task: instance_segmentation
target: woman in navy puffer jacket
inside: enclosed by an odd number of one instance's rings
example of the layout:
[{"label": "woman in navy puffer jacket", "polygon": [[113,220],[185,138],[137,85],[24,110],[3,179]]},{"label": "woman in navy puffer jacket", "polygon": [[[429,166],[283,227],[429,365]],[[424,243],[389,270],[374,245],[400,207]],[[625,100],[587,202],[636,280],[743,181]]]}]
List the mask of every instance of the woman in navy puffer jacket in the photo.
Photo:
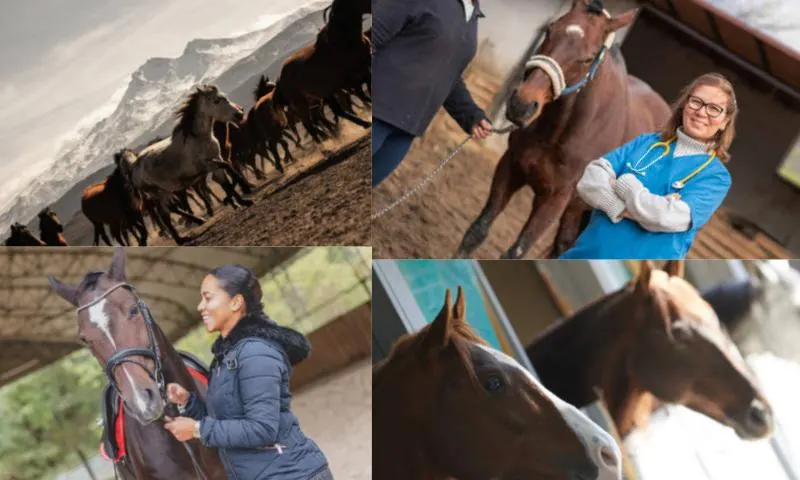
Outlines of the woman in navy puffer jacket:
[{"label": "woman in navy puffer jacket", "polygon": [[217,448],[229,478],[235,480],[333,480],[326,458],[318,446],[301,431],[298,420],[290,408],[289,380],[292,366],[305,359],[310,354],[310,344],[300,332],[278,325],[263,313],[261,288],[255,274],[241,265],[227,265],[214,270],[204,278],[201,288],[201,301],[198,307],[205,325],[210,332],[219,331],[220,335],[211,348],[215,358],[211,365],[211,376],[205,401],[176,384],[168,384],[168,400],[178,405],[183,415],[167,423],[166,427],[180,442],[197,437],[205,446]]}]

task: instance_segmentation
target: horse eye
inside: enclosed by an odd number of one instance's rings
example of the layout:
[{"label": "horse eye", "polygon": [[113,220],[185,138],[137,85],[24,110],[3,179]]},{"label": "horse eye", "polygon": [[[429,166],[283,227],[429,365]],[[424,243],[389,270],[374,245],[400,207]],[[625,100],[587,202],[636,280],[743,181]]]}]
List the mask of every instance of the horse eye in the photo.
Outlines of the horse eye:
[{"label": "horse eye", "polygon": [[131,309],[128,315],[129,318],[131,318],[138,314],[139,313],[139,309],[137,305],[134,305]]},{"label": "horse eye", "polygon": [[497,393],[503,390],[504,385],[502,380],[498,375],[493,375],[488,377],[484,380],[483,385],[486,391],[490,393]]}]

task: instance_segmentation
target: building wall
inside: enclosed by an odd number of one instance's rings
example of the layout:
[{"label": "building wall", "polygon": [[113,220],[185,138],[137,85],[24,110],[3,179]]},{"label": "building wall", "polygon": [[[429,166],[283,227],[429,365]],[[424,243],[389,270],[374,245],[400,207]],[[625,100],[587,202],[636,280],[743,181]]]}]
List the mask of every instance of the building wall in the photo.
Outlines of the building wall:
[{"label": "building wall", "polygon": [[294,391],[314,381],[327,375],[340,370],[357,361],[369,357],[371,348],[371,313],[372,303],[365,303],[341,316],[308,335],[309,340],[312,345],[312,353],[310,357],[295,368],[292,375],[290,388]]},{"label": "building wall", "polygon": [[631,28],[622,49],[629,72],[647,82],[670,103],[676,98],[681,88],[694,78],[706,72],[719,72],[728,77],[735,86],[740,113],[736,126],[737,135],[732,148],[732,159],[728,166],[733,179],[732,187],[724,205],[756,224],[792,251],[800,251],[800,224],[794,220],[800,207],[800,191],[776,175],[777,171],[800,132],[800,106],[791,104],[785,97],[774,95],[769,88],[729,62],[702,48],[698,43],[679,33],[653,16],[643,12]]}]

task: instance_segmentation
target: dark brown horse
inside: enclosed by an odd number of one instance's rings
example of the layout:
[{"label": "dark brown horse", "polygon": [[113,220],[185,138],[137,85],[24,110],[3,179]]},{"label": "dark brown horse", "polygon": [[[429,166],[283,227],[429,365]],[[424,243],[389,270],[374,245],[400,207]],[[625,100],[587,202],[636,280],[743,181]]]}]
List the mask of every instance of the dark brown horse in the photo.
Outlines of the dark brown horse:
[{"label": "dark brown horse", "polygon": [[165,335],[155,322],[146,306],[138,297],[126,278],[124,248],[116,247],[108,272],[88,272],[78,286],[69,286],[52,277],[48,277],[52,289],[77,309],[78,338],[89,349],[106,372],[108,379],[124,400],[125,420],[125,439],[128,458],[127,464],[137,480],[159,479],[184,480],[203,478],[210,480],[227,479],[217,451],[204,447],[197,439],[179,443],[163,426],[164,416],[167,407],[165,385],[172,382],[178,383],[204,398],[206,393],[206,385],[191,375]]},{"label": "dark brown horse", "polygon": [[312,139],[319,142],[322,134],[312,121],[312,110],[326,103],[336,116],[344,118],[367,129],[371,124],[346,111],[334,95],[347,88],[353,76],[364,76],[358,71],[368,65],[371,57],[369,40],[363,35],[362,17],[371,11],[371,2],[367,0],[334,0],[330,7],[330,19],[322,29],[313,43],[296,51],[284,62],[276,88],[275,99],[279,106],[294,110]]},{"label": "dark brown horse", "polygon": [[555,257],[570,247],[577,237],[581,219],[588,206],[573,193],[588,163],[643,133],[654,131],[668,118],[669,108],[665,101],[645,83],[627,73],[621,58],[617,60],[606,54],[611,47],[614,32],[634,21],[636,9],[612,18],[603,8],[600,1],[574,0],[571,10],[548,26],[546,37],[537,54],[528,62],[523,81],[508,99],[506,117],[520,128],[510,134],[507,148],[496,168],[487,202],[477,218],[467,230],[455,255],[466,258],[484,241],[492,224],[516,192],[526,185],[531,187],[535,195],[530,215],[517,239],[502,258],[522,258],[553,225],[559,226],[553,250]]},{"label": "dark brown horse", "polygon": [[431,324],[414,334],[407,335],[397,341],[387,359],[375,366],[373,378],[373,468],[376,478],[384,480],[441,480],[456,478],[461,480],[518,479],[586,480],[591,479],[615,480],[620,478],[620,450],[612,438],[579,411],[554,396],[514,359],[486,345],[467,324],[463,293],[460,286],[455,306],[451,308],[451,295],[447,289],[443,308]]},{"label": "dark brown horse", "polygon": [[63,234],[63,227],[56,213],[46,206],[38,215],[41,239],[49,246],[69,246]]},{"label": "dark brown horse", "polygon": [[648,260],[641,264],[639,275],[622,289],[602,298],[544,332],[525,349],[543,384],[558,396],[575,406],[581,407],[594,401],[600,392],[621,435],[625,435],[646,422],[655,401],[683,405],[730,427],[743,439],[758,439],[770,435],[773,429],[773,417],[770,405],[752,379],[746,364],[722,328],[713,310],[694,287],[680,276],[681,262],[668,262],[663,270],[654,270]]},{"label": "dark brown horse", "polygon": [[81,208],[84,215],[94,225],[94,238],[93,245],[99,245],[100,238],[108,245],[112,245],[104,226],[108,226],[112,236],[120,246],[128,243],[123,235],[130,230],[135,230],[139,235],[139,246],[146,246],[148,234],[143,215],[143,198],[125,177],[125,172],[131,159],[135,161],[136,153],[128,149],[122,149],[114,155],[115,168],[105,181],[93,184],[85,188],[81,200]]},{"label": "dark brown horse", "polygon": [[6,246],[46,246],[45,242],[42,241],[33,234],[28,227],[18,222],[11,225],[11,232],[5,243]]}]

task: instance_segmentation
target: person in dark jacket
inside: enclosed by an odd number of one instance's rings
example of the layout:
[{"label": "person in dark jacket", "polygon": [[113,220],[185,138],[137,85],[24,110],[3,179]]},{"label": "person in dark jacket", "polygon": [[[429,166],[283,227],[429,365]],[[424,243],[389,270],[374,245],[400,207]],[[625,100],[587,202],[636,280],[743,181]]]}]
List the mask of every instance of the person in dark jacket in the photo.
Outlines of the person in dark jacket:
[{"label": "person in dark jacket", "polygon": [[479,7],[478,0],[374,0],[372,24],[373,65],[372,70],[373,112],[372,141],[372,183],[374,188],[394,171],[407,153],[414,138],[422,135],[438,110],[442,106],[463,130],[479,140],[490,135],[492,127],[483,110],[476,105],[461,76],[476,52],[478,19],[484,16]]},{"label": "person in dark jacket", "polygon": [[261,301],[262,293],[258,280],[250,270],[240,265],[226,265],[212,271],[202,282],[199,312],[208,331],[221,333],[212,346],[214,358],[211,364],[211,376],[205,401],[178,384],[170,383],[167,388],[168,400],[178,406],[182,416],[174,419],[167,419],[166,428],[181,442],[197,437],[205,446],[217,448],[229,478],[237,480],[333,480],[326,457],[314,441],[304,435],[290,407],[289,379],[292,367],[308,357],[311,347],[305,336],[290,328],[279,326],[264,313]]}]

